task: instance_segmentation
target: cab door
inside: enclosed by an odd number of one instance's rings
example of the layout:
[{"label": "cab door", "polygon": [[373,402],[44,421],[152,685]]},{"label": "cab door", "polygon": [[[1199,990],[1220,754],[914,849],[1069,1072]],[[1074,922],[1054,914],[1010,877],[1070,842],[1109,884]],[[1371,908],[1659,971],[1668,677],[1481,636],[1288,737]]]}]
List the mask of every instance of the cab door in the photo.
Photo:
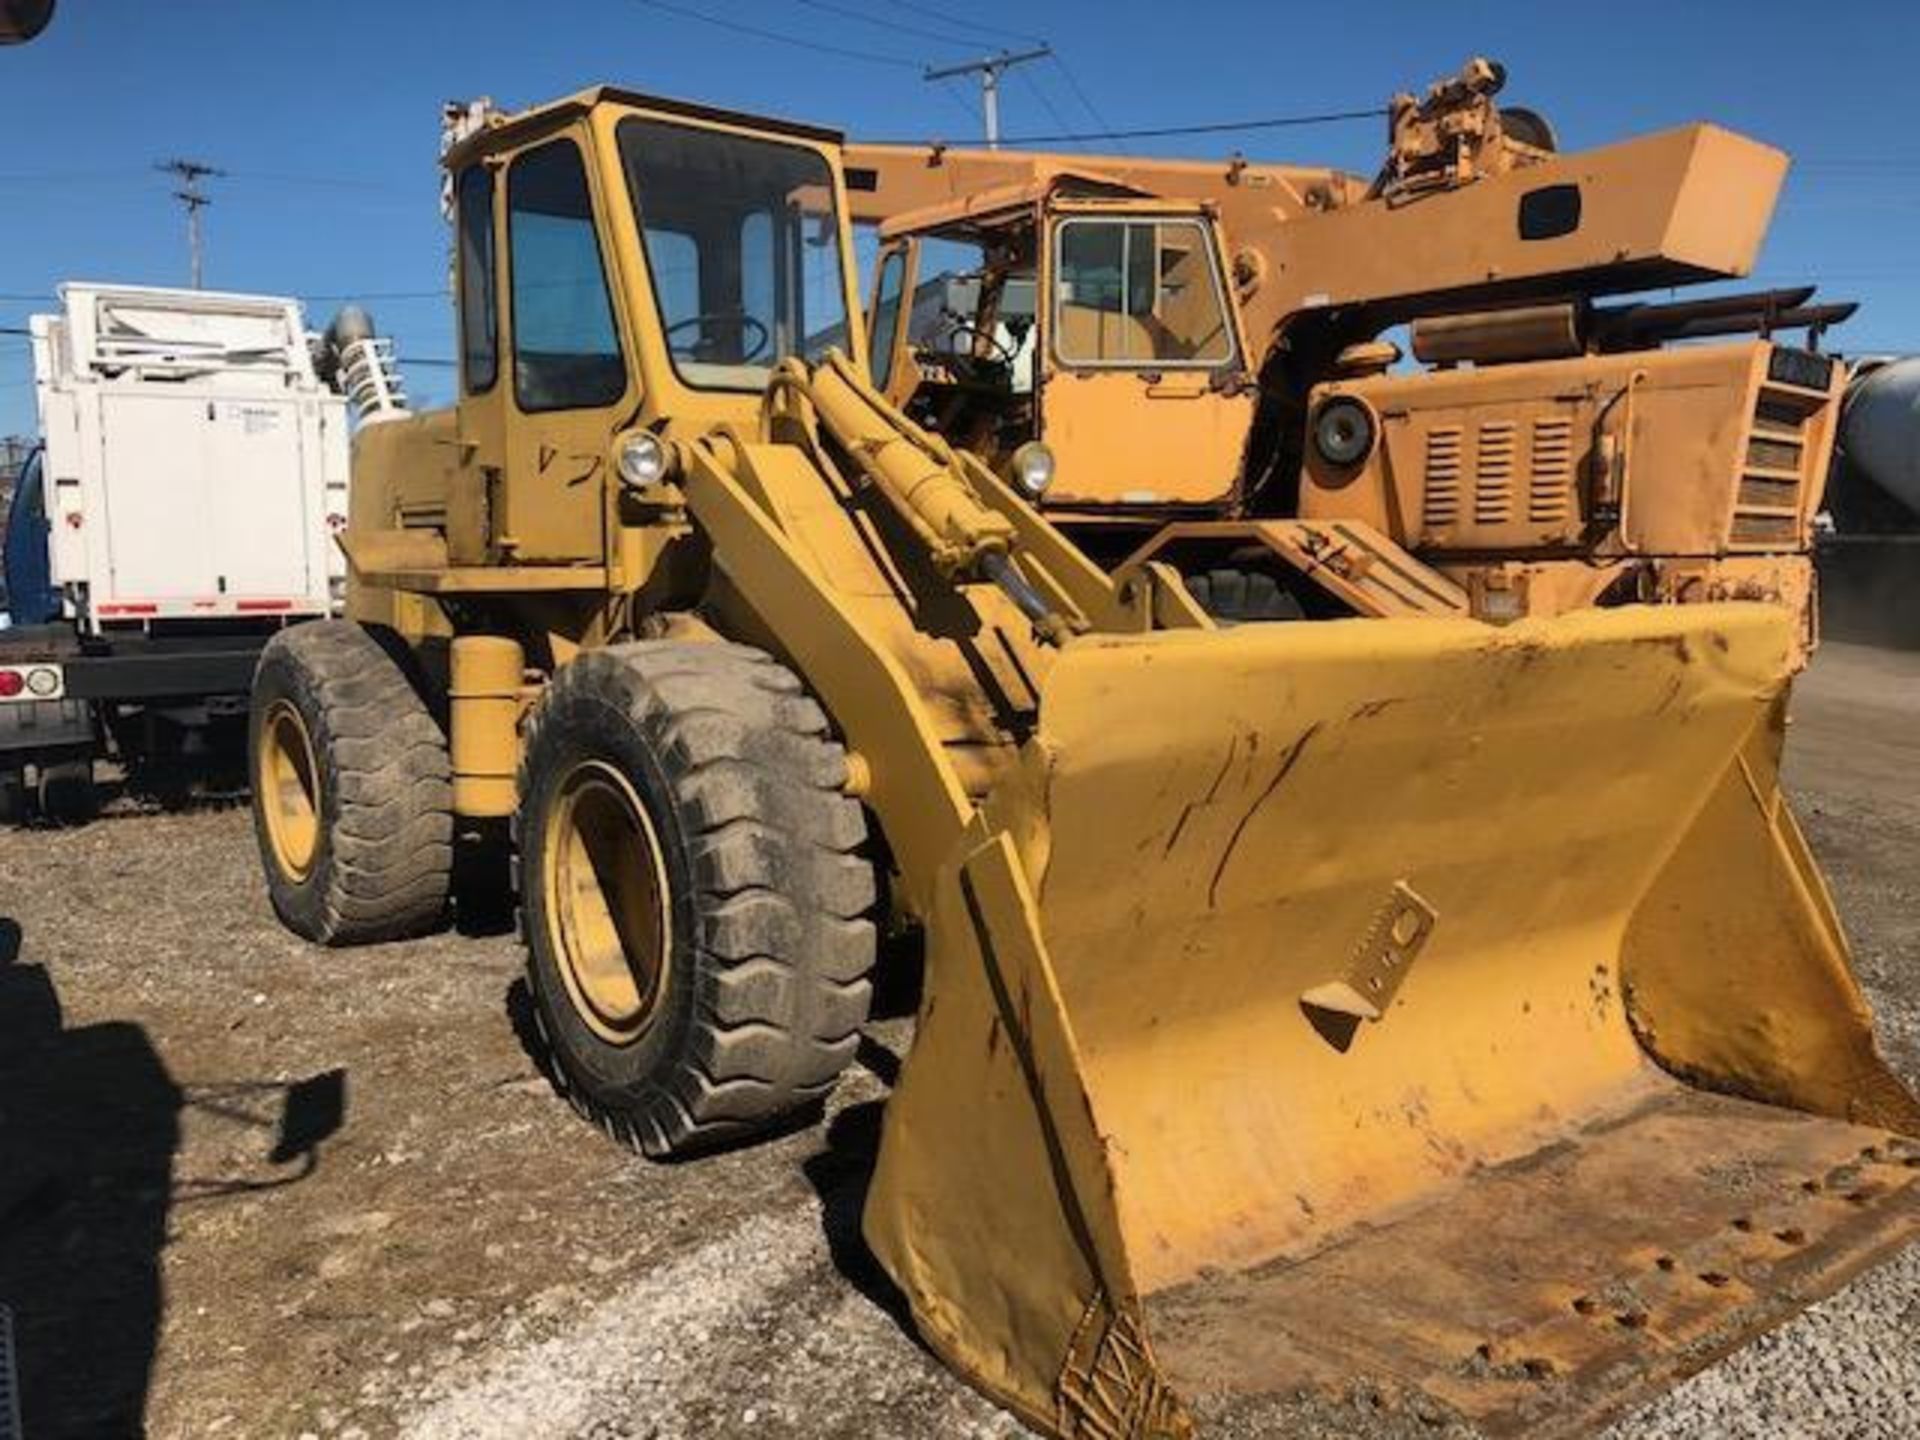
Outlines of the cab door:
[{"label": "cab door", "polygon": [[1242,341],[1227,291],[1217,232],[1204,214],[1102,212],[1054,214],[1042,279],[1045,308],[1044,380],[1040,400],[1041,433],[1057,458],[1057,478],[1048,498],[1052,504],[1082,507],[1223,507],[1238,495],[1242,459],[1254,408]]},{"label": "cab door", "polygon": [[622,347],[610,273],[584,149],[565,134],[516,153],[506,167],[501,291],[506,299],[504,388],[504,479],[489,507],[493,548],[512,561],[548,564],[603,560],[606,554],[611,442],[616,429],[633,410],[636,384]]},{"label": "cab door", "polygon": [[874,384],[896,405],[904,406],[917,388],[920,378],[906,336],[912,308],[907,298],[913,294],[918,245],[914,238],[887,242],[879,252],[872,298],[868,311],[870,374]]}]

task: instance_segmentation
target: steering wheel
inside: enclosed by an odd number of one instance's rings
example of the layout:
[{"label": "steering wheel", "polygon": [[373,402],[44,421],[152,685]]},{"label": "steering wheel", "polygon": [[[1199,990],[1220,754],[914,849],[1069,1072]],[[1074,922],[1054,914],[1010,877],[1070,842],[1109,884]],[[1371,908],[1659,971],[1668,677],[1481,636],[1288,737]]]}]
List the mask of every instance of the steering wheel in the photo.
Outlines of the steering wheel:
[{"label": "steering wheel", "polygon": [[[1012,367],[1017,355],[993,334],[974,325],[962,322],[953,326],[950,331],[953,352],[966,360],[986,361]],[[978,355],[975,351],[982,340],[992,353],[987,356]]]},{"label": "steering wheel", "polygon": [[[954,326],[949,333],[948,343],[936,349],[916,348],[917,353],[941,368],[952,378],[950,382],[964,387],[998,394],[1007,391],[1012,382],[1014,354],[993,335],[963,323]],[[992,353],[987,356],[974,354],[969,341],[975,337],[982,338]]]},{"label": "steering wheel", "polygon": [[673,338],[677,332],[693,329],[704,331],[722,326],[736,326],[756,333],[758,339],[739,356],[739,363],[749,362],[766,350],[771,340],[770,328],[758,319],[748,314],[723,312],[700,312],[667,326],[664,333],[670,349],[674,349]]}]

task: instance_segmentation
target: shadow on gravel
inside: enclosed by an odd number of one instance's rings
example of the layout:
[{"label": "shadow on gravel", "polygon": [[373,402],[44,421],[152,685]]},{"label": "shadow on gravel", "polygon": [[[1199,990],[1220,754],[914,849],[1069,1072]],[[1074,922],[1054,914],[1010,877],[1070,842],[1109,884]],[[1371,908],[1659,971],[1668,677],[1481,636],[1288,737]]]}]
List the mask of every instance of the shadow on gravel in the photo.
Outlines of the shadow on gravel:
[{"label": "shadow on gravel", "polygon": [[804,1162],[804,1172],[822,1201],[825,1236],[836,1270],[867,1299],[886,1313],[905,1333],[919,1343],[905,1295],[896,1286],[869,1249],[861,1232],[861,1220],[879,1149],[884,1101],[876,1100],[851,1106],[837,1114],[827,1129],[825,1149]]},{"label": "shadow on gravel", "polygon": [[181,1095],[140,1026],[112,1022],[66,1030],[54,985],[43,967],[18,963],[22,937],[18,923],[0,918],[0,1300],[13,1310],[24,1432],[38,1440],[64,1436],[138,1436],[145,1433],[144,1408],[163,1305],[158,1259],[166,1237]]},{"label": "shadow on gravel", "polygon": [[[20,962],[23,934],[17,921],[0,916],[0,1303],[12,1310],[24,1433],[33,1439],[143,1437],[146,1404],[165,1302],[160,1265],[173,1205],[280,1187],[313,1174],[322,1142],[339,1128],[345,1113],[345,1074],[337,1070],[292,1083],[242,1081],[181,1088],[169,1074],[143,1027],[123,1021],[68,1027],[47,969]],[[249,1174],[177,1180],[174,1171],[184,1109],[272,1138]]]}]

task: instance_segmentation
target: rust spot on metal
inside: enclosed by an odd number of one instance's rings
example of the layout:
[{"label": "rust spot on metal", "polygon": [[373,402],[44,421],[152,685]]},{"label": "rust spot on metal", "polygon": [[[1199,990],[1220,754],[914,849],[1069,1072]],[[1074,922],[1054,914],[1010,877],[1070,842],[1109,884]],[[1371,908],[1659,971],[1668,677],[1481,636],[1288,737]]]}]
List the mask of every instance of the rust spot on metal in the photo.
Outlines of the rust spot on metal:
[{"label": "rust spot on metal", "polygon": [[1622,1328],[1632,1330],[1640,1330],[1647,1326],[1649,1318],[1647,1312],[1640,1310],[1624,1310],[1615,1315],[1615,1323]]},{"label": "rust spot on metal", "polygon": [[1574,1312],[1582,1316],[1589,1317],[1597,1313],[1599,1306],[1598,1302],[1591,1296],[1582,1295],[1572,1300],[1572,1308]]},{"label": "rust spot on metal", "polygon": [[1750,1233],[1755,1229],[1752,1217],[1742,1216],[1734,1219],[1731,1223],[1733,1229],[1742,1233]]},{"label": "rust spot on metal", "polygon": [[1695,659],[1690,641],[1684,636],[1645,636],[1630,643],[1667,651],[1683,664],[1691,664]]},{"label": "rust spot on metal", "polygon": [[1655,1261],[1656,1267],[1664,1273],[1672,1273],[1677,1267],[1677,1260],[1672,1255],[1659,1255]]},{"label": "rust spot on metal", "polygon": [[1213,804],[1238,754],[1239,736],[1235,735],[1230,737],[1227,751],[1220,768],[1202,798],[1185,804],[1170,833],[1163,849],[1163,859],[1172,853],[1195,809]]},{"label": "rust spot on metal", "polygon": [[1774,1232],[1774,1238],[1783,1244],[1790,1246],[1798,1246],[1804,1244],[1806,1240],[1806,1233],[1800,1227],[1789,1226]]},{"label": "rust spot on metal", "polygon": [[1254,817],[1279,789],[1321,727],[1317,720],[1305,730],[1282,754],[1274,776],[1235,826],[1222,852],[1209,883],[1208,892],[1208,908],[1217,908],[1218,890],[1225,872],[1247,828]]},{"label": "rust spot on metal", "polygon": [[1392,706],[1403,702],[1399,697],[1372,699],[1356,707],[1349,715],[1349,720],[1360,720],[1369,719],[1379,715]]},{"label": "rust spot on metal", "polygon": [[1730,1284],[1732,1278],[1723,1272],[1710,1270],[1699,1273],[1699,1278],[1701,1282],[1713,1288],[1723,1288]]}]

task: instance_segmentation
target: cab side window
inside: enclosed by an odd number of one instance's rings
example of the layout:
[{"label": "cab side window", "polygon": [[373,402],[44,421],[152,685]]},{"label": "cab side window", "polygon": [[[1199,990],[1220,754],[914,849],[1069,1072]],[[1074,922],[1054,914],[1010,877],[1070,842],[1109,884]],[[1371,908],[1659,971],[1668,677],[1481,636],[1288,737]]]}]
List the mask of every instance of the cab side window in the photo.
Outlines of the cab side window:
[{"label": "cab side window", "polygon": [[1121,221],[1073,219],[1059,226],[1056,257],[1056,351],[1069,364],[1128,366],[1210,366],[1228,363],[1234,355],[1222,285],[1204,229],[1194,221]]},{"label": "cab side window", "polygon": [[458,182],[459,270],[463,385],[468,394],[484,393],[496,383],[498,364],[498,320],[494,271],[493,174],[485,167],[477,164],[462,173]]},{"label": "cab side window", "polygon": [[513,162],[508,175],[508,232],[516,399],[522,412],[596,408],[614,403],[626,390],[626,377],[581,152],[573,142],[560,139],[524,153]]}]

